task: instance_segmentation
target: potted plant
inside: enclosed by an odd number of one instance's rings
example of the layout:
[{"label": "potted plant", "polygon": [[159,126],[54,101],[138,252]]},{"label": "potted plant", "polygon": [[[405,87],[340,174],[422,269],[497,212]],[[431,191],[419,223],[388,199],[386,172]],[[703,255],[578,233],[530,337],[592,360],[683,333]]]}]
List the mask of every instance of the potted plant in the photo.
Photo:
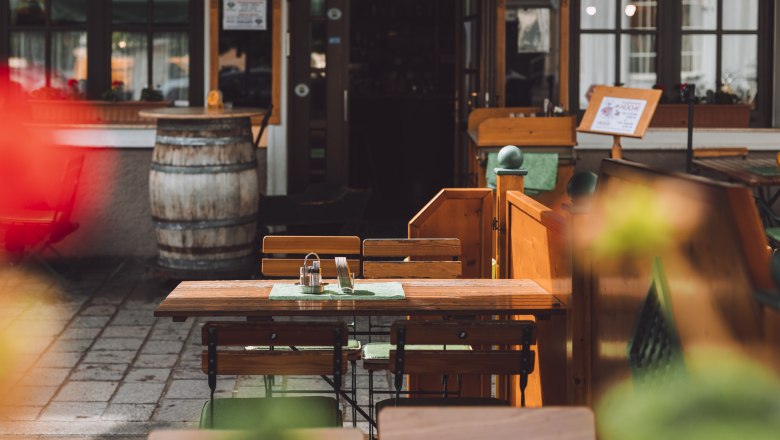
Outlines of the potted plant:
[{"label": "potted plant", "polygon": [[122,81],[114,81],[109,89],[101,95],[102,101],[90,101],[84,100],[84,95],[80,90],[80,84],[78,80],[72,79],[67,82],[67,87],[63,89],[47,86],[31,92],[31,106],[33,114],[33,118],[36,122],[62,124],[119,124],[142,125],[150,124],[148,120],[142,119],[138,116],[139,111],[149,109],[169,106],[171,102],[163,100],[162,92],[148,88],[142,91],[140,101],[126,101],[127,94]]},{"label": "potted plant", "polygon": [[[710,90],[703,94],[695,97],[694,118],[694,127],[699,128],[749,128],[751,106],[745,98],[741,98],[731,87],[725,85],[716,91]],[[680,84],[679,88],[681,92],[679,96],[672,99],[665,95],[658,107],[652,120],[650,126],[655,127],[684,128],[688,126],[688,105],[682,98],[682,92],[688,84]]]}]

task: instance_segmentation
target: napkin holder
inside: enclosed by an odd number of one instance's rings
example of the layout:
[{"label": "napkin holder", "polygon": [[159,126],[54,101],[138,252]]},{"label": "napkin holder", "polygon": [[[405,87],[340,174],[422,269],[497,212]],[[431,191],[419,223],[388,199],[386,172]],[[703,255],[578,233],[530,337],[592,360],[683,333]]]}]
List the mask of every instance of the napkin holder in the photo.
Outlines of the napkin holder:
[{"label": "napkin holder", "polygon": [[[299,282],[296,284],[301,287],[303,293],[308,294],[321,294],[325,292],[325,288],[328,283],[322,282],[321,271],[321,264],[320,257],[315,253],[310,253],[305,256],[303,265],[299,271]],[[310,265],[308,265],[310,257],[313,257]]]},{"label": "napkin holder", "polygon": [[350,272],[347,261],[346,257],[335,257],[335,262],[337,273],[337,277],[340,289],[343,291],[341,292],[348,294],[354,292],[354,274]]}]

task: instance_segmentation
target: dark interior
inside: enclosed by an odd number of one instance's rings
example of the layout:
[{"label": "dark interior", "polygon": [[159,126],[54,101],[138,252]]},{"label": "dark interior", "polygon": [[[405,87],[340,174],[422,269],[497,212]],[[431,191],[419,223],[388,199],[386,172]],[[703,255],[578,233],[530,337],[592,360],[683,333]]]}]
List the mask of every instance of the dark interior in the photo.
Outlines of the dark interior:
[{"label": "dark interior", "polygon": [[351,44],[350,49],[350,186],[357,188],[371,188],[373,192],[366,216],[370,223],[398,224],[405,229],[406,222],[442,188],[453,185],[454,118],[455,88],[454,75],[455,39],[454,34],[455,10],[450,0],[352,0],[350,7]]}]

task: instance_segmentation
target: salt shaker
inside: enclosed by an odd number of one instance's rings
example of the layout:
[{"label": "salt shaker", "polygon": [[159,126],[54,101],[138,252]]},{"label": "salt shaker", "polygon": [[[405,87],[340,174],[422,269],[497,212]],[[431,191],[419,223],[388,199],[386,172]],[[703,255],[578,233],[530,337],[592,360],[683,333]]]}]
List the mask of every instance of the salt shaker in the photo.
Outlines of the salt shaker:
[{"label": "salt shaker", "polygon": [[321,282],[321,274],[320,261],[315,259],[312,263],[309,276],[309,286],[319,286]]}]

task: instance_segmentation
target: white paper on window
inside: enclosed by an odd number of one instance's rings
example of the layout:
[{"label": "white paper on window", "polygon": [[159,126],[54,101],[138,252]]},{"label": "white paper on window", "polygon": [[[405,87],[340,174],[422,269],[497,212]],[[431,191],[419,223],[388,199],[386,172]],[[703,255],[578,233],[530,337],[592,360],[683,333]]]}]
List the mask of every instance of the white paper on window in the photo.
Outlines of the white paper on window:
[{"label": "white paper on window", "polygon": [[266,4],[267,0],[223,0],[223,30],[267,30],[267,9]]},{"label": "white paper on window", "polygon": [[539,9],[518,9],[517,13],[518,27],[518,53],[548,53],[550,50],[550,13],[549,9],[541,8]]}]

